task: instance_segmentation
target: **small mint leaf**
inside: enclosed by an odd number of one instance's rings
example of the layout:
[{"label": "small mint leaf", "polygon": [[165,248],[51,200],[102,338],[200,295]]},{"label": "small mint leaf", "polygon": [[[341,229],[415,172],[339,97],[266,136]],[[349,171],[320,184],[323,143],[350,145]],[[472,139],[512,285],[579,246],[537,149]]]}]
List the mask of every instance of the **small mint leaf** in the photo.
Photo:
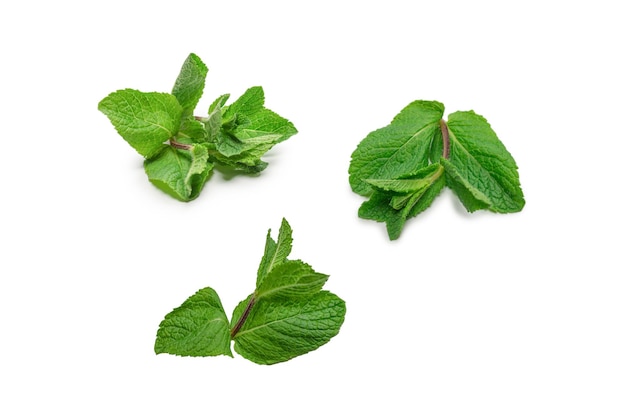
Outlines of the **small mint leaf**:
[{"label": "small mint leaf", "polygon": [[207,142],[208,138],[207,130],[205,129],[205,125],[201,122],[197,120],[192,116],[188,116],[182,118],[181,123],[177,137],[181,139],[186,139],[190,141],[195,143],[200,142]]},{"label": "small mint leaf", "polygon": [[154,348],[156,354],[167,353],[182,356],[212,356],[223,355],[232,356],[230,345],[229,323],[217,293],[212,289],[208,287],[200,290],[188,299],[180,306],[165,316],[164,320],[160,323]]},{"label": "small mint leaf", "polygon": [[231,157],[240,154],[245,151],[246,145],[241,141],[237,138],[231,134],[222,130],[217,134],[216,139],[216,150],[224,157]]},{"label": "small mint leaf", "polygon": [[267,232],[266,243],[264,253],[257,272],[257,277],[256,288],[260,287],[265,277],[277,266],[286,261],[292,249],[292,244],[293,240],[292,235],[292,230],[287,220],[283,218],[280,227],[277,242],[272,239],[271,234],[271,229]]},{"label": "small mint leaf", "polygon": [[286,260],[271,270],[265,277],[261,284],[257,287],[255,296],[258,301],[265,298],[295,298],[311,296],[321,290],[329,276],[314,271],[311,266],[299,260]]},{"label": "small mint leaf", "polygon": [[178,149],[172,146],[167,146],[156,156],[144,162],[144,168],[149,179],[156,187],[179,200],[184,201],[189,201],[194,199],[198,196],[204,185],[213,166],[208,160],[208,151],[205,145],[199,144],[193,144],[189,150]]},{"label": "small mint leaf", "polygon": [[370,195],[369,200],[362,203],[358,211],[358,216],[363,219],[373,220],[379,222],[385,222],[389,238],[392,240],[398,239],[406,221],[406,218],[402,214],[401,210],[394,209],[391,205],[392,194],[375,191]]},{"label": "small mint leaf", "polygon": [[219,97],[212,104],[209,109],[209,115],[204,124],[205,128],[207,132],[207,137],[209,141],[214,143],[219,142],[218,134],[219,136],[222,125],[222,108],[230,95],[226,94]]},{"label": "small mint leaf", "polygon": [[262,109],[264,104],[264,92],[261,86],[256,86],[250,88],[235,101],[230,105],[226,107],[223,114],[223,118],[227,121],[235,117],[236,114],[240,113],[244,115],[250,115]]},{"label": "small mint leaf", "polygon": [[203,93],[206,77],[208,73],[208,69],[199,57],[192,53],[187,58],[183,64],[172,90],[172,94],[176,97],[186,114],[191,114],[196,106]]},{"label": "small mint leaf", "polygon": [[218,133],[216,149],[223,157],[227,157],[225,160],[229,162],[236,162],[248,165],[255,165],[265,153],[275,145],[281,137],[281,134],[276,134],[245,129],[242,129],[233,134],[222,131]]},{"label": "small mint leaf", "polygon": [[230,94],[225,94],[220,96],[216,99],[214,101],[210,106],[209,109],[209,114],[210,114],[217,109],[222,109],[225,105],[230,96]]},{"label": "small mint leaf", "polygon": [[[276,135],[274,143],[279,143],[284,141],[294,135],[298,132],[294,125],[288,120],[280,116],[267,108],[263,108],[252,114],[248,115],[248,124],[245,128],[250,131],[254,131]],[[237,132],[236,135],[241,138],[241,133]]]},{"label": "small mint leaf", "polygon": [[444,169],[441,164],[436,163],[415,172],[414,177],[391,180],[366,180],[375,188],[369,200],[363,203],[359,209],[359,217],[386,223],[388,235],[391,240],[398,239],[406,221],[428,208],[441,191],[445,184]]},{"label": "small mint leaf", "polygon": [[429,181],[422,179],[391,179],[387,180],[383,179],[369,179],[364,180],[376,190],[386,192],[390,192],[402,194],[419,192],[429,186]]},{"label": "small mint leaf", "polygon": [[231,157],[230,161],[245,162],[254,163],[270,149],[276,144],[281,135],[245,129],[237,131],[236,135],[222,131],[218,133],[216,143],[216,149],[224,157]]}]

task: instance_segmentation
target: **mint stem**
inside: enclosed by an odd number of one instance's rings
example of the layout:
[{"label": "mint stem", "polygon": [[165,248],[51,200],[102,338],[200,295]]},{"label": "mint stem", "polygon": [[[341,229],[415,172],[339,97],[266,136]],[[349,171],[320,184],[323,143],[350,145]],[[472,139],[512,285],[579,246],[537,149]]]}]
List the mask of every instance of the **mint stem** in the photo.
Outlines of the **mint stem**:
[{"label": "mint stem", "polygon": [[186,144],[181,143],[172,138],[170,138],[169,141],[172,146],[176,148],[186,150],[190,150],[192,149],[192,145]]},{"label": "mint stem", "polygon": [[442,132],[443,144],[443,158],[448,160],[449,156],[450,148],[449,133],[448,128],[446,123],[443,119],[441,120],[440,121],[440,127]]},{"label": "mint stem", "polygon": [[242,315],[235,325],[232,329],[230,335],[232,340],[234,338],[241,328],[249,315],[252,308],[256,302],[254,295],[252,295]]}]

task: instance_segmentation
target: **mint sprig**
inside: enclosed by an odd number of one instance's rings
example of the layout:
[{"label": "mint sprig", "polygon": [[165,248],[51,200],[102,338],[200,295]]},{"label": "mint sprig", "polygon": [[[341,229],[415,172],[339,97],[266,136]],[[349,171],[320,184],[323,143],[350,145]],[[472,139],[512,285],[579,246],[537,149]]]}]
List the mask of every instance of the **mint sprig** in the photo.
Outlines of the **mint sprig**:
[{"label": "mint sprig", "polygon": [[234,350],[245,358],[259,364],[273,364],[286,361],[314,350],[325,344],[338,333],[346,313],[345,302],[337,296],[322,289],[329,276],[315,271],[312,267],[300,260],[288,260],[292,245],[292,229],[284,218],[276,242],[268,231],[264,254],[258,269],[255,291],[236,306],[229,323],[216,291],[208,287],[200,290],[171,312],[165,316],[159,327],[154,349],[157,354],[166,353],[182,356],[212,356],[223,355],[232,356],[231,341],[234,341]]},{"label": "mint sprig", "polygon": [[221,166],[247,173],[259,173],[268,165],[260,158],[275,145],[298,133],[291,122],[264,107],[264,90],[260,87],[252,87],[230,105],[226,105],[229,95],[223,95],[216,99],[204,115],[194,116],[194,111],[203,93],[208,69],[198,56],[191,53],[184,63],[170,93],[143,92],[132,89],[119,90],[110,94],[99,102],[98,109],[106,115],[122,138],[145,158],[144,169],[150,181],[161,190],[181,201],[189,201],[197,198],[215,166]]},{"label": "mint sprig", "polygon": [[469,212],[484,209],[499,213],[509,213],[521,211],[525,202],[519,179],[518,168],[513,158],[491,128],[486,119],[472,111],[461,111],[450,114],[447,122],[443,120],[444,105],[435,101],[414,101],[404,108],[387,126],[372,132],[362,140],[353,153],[349,169],[349,181],[353,191],[370,199],[361,205],[358,213],[360,217],[386,223],[389,238],[393,240],[399,237],[406,221],[427,209],[446,185],[452,189]]}]

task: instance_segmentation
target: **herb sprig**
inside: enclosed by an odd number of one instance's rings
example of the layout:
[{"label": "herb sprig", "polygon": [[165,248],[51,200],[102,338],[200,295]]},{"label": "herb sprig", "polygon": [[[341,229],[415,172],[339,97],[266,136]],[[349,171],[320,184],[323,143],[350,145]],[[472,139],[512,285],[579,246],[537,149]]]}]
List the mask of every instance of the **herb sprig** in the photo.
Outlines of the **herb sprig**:
[{"label": "herb sprig", "polygon": [[486,119],[472,111],[460,111],[450,114],[447,122],[443,120],[444,105],[435,101],[414,101],[404,108],[387,126],[372,132],[365,137],[353,152],[349,168],[349,180],[352,190],[356,193],[369,198],[358,210],[359,217],[386,223],[389,239],[398,239],[407,219],[414,217],[428,208],[446,185],[452,189],[469,212],[484,209],[500,213],[509,213],[521,211],[525,202],[519,179],[518,168],[513,158],[491,128]]},{"label": "herb sprig", "polygon": [[346,313],[345,302],[337,296],[322,289],[329,276],[314,271],[311,266],[299,260],[288,260],[292,245],[292,229],[284,218],[276,241],[267,233],[265,249],[257,274],[255,291],[237,305],[229,322],[217,293],[209,287],[203,288],[185,301],[182,305],[166,315],[159,327],[154,349],[157,354],[166,353],[183,356],[212,356],[223,355],[232,356],[230,341],[234,341],[234,350],[245,358],[259,364],[272,364],[286,361],[314,350],[325,344],[338,333]]},{"label": "herb sprig", "polygon": [[145,157],[144,168],[149,180],[161,190],[181,201],[190,201],[198,196],[215,166],[225,166],[244,173],[259,173],[268,165],[260,158],[275,145],[298,133],[291,122],[264,107],[264,90],[260,87],[252,87],[230,105],[226,105],[229,94],[222,95],[211,104],[206,115],[194,117],[194,110],[203,93],[208,69],[197,55],[191,53],[185,61],[170,93],[144,92],[132,89],[119,90],[110,94],[99,102],[98,109],[107,116],[119,134],[140,154]]}]

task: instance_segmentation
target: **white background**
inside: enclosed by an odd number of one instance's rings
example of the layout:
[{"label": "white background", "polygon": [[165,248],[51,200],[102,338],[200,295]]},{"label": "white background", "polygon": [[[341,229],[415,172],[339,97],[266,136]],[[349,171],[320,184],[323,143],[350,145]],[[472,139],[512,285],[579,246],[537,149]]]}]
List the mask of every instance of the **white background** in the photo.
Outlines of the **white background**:
[{"label": "white background", "polygon": [[[625,105],[624,14],[617,1],[433,2],[275,2],[176,2],[5,2],[0,6],[2,126],[0,232],[0,417],[272,416],[499,417],[626,417],[626,276],[624,266],[623,170]],[[363,199],[350,191],[347,173],[351,153],[366,133],[386,125],[406,104],[417,99],[442,101],[448,112],[472,109],[485,116],[516,160],[527,204],[519,214],[466,213],[452,192],[444,192],[427,212],[408,222],[399,241],[389,242],[383,224],[358,219],[357,210]],[[250,86],[263,85],[268,107],[293,121],[300,133],[271,151],[268,168],[258,178],[213,176],[196,202],[179,203],[150,185],[142,169],[142,158],[120,138],[96,104],[111,91],[126,87],[149,91],[169,91],[188,53],[196,52],[211,69],[198,114],[219,94],[238,96]],[[348,312],[341,333],[321,349],[280,365],[259,366],[240,357],[188,358],[153,354],[154,337],[162,317],[201,287],[210,286],[218,291],[228,314],[252,290],[267,230],[277,232],[282,216],[294,227],[294,256],[331,275],[326,287],[346,300]]]}]

